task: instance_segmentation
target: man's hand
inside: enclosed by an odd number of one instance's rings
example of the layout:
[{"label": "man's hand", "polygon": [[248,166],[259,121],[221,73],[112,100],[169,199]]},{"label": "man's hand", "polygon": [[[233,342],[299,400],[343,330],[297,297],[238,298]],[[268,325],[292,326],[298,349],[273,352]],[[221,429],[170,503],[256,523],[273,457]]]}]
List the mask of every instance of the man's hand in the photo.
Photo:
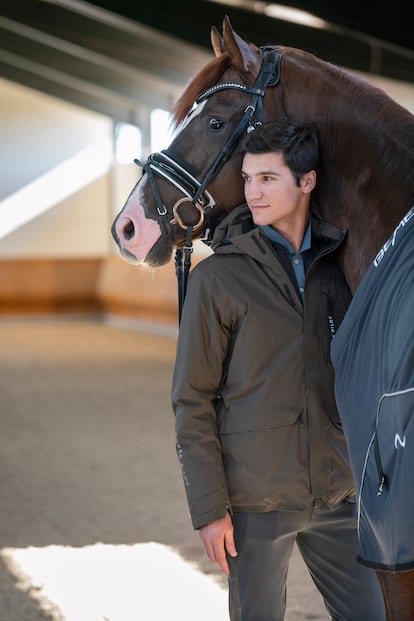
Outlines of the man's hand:
[{"label": "man's hand", "polygon": [[235,547],[232,521],[229,513],[226,513],[225,517],[214,521],[202,527],[199,531],[200,537],[203,543],[208,556],[212,562],[217,563],[225,574],[229,576],[230,572],[226,557],[226,552],[233,557],[237,556],[237,552]]}]

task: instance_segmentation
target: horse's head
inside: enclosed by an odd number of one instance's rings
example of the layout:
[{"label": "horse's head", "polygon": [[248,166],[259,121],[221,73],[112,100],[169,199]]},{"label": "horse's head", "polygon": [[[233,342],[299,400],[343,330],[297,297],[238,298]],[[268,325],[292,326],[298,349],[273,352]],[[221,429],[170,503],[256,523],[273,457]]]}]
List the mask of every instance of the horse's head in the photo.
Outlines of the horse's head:
[{"label": "horse's head", "polygon": [[[175,138],[167,150],[150,155],[144,166],[144,173],[113,225],[113,234],[124,257],[131,262],[159,266],[169,261],[172,249],[186,247],[190,238],[201,238],[229,211],[243,202],[243,186],[240,172],[242,156],[240,144],[243,134],[257,123],[285,116],[301,121],[312,121],[318,126],[322,157],[314,198],[320,218],[349,231],[343,251],[343,265],[348,281],[354,290],[377,252],[414,200],[412,173],[414,131],[413,116],[382,91],[365,81],[302,50],[281,46],[257,47],[245,41],[235,33],[226,17],[222,36],[212,28],[212,44],[216,57],[197,74],[176,103],[173,116],[177,128]],[[278,88],[267,88],[278,83],[282,54],[283,74]],[[375,234],[366,235],[365,231],[375,230]]]},{"label": "horse's head", "polygon": [[241,156],[239,143],[242,135],[261,119],[264,95],[267,86],[277,83],[280,56],[274,49],[262,50],[246,42],[235,33],[226,17],[222,37],[214,27],[211,34],[212,44],[216,57],[198,73],[178,100],[173,111],[176,134],[167,150],[150,155],[143,165],[144,173],[112,225],[112,233],[125,259],[133,263],[144,263],[151,266],[160,266],[169,261],[174,246],[183,247],[189,228],[193,239],[202,238],[226,212],[243,202],[243,187],[240,174]]}]

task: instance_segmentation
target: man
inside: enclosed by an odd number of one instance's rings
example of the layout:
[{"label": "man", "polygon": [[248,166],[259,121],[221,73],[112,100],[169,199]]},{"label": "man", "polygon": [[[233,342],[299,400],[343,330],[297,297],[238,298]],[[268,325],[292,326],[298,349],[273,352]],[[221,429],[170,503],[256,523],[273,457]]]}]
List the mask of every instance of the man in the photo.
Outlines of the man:
[{"label": "man", "polygon": [[320,161],[316,128],[284,120],[259,126],[245,138],[242,169],[247,205],[236,209],[219,225],[213,240],[214,255],[201,262],[192,272],[182,318],[173,383],[173,404],[176,416],[177,447],[194,529],[198,529],[207,554],[229,577],[231,621],[283,621],[285,612],[288,564],[295,541],[333,619],[344,621],[383,621],[385,615],[381,592],[374,572],[356,563],[357,543],[354,488],[349,466],[346,445],[334,398],[332,367],[329,354],[330,342],[345,313],[352,296],[334,258],[346,234],[311,216],[311,197]]}]

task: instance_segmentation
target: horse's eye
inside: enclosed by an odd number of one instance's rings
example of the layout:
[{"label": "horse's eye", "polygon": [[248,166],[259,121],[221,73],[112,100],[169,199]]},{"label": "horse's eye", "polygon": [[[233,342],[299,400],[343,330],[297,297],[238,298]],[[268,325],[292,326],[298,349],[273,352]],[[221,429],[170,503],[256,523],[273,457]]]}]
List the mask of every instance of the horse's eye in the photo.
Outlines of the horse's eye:
[{"label": "horse's eye", "polygon": [[223,127],[224,123],[223,120],[214,118],[211,118],[209,122],[209,129],[214,130],[219,130]]}]

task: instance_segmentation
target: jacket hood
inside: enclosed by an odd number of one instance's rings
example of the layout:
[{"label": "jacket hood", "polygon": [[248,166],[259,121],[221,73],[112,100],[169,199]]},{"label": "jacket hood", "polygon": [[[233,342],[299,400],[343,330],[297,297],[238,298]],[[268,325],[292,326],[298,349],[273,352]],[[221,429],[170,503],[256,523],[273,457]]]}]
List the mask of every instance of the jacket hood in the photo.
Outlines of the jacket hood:
[{"label": "jacket hood", "polygon": [[213,251],[217,254],[246,254],[254,258],[263,262],[268,262],[269,258],[269,248],[268,243],[262,231],[253,222],[250,211],[246,203],[234,209],[216,228],[211,245]]},{"label": "jacket hood", "polygon": [[232,243],[234,238],[247,232],[252,231],[255,227],[251,217],[250,211],[247,204],[243,204],[231,211],[216,227],[211,244],[212,249],[216,252],[219,246]]}]

